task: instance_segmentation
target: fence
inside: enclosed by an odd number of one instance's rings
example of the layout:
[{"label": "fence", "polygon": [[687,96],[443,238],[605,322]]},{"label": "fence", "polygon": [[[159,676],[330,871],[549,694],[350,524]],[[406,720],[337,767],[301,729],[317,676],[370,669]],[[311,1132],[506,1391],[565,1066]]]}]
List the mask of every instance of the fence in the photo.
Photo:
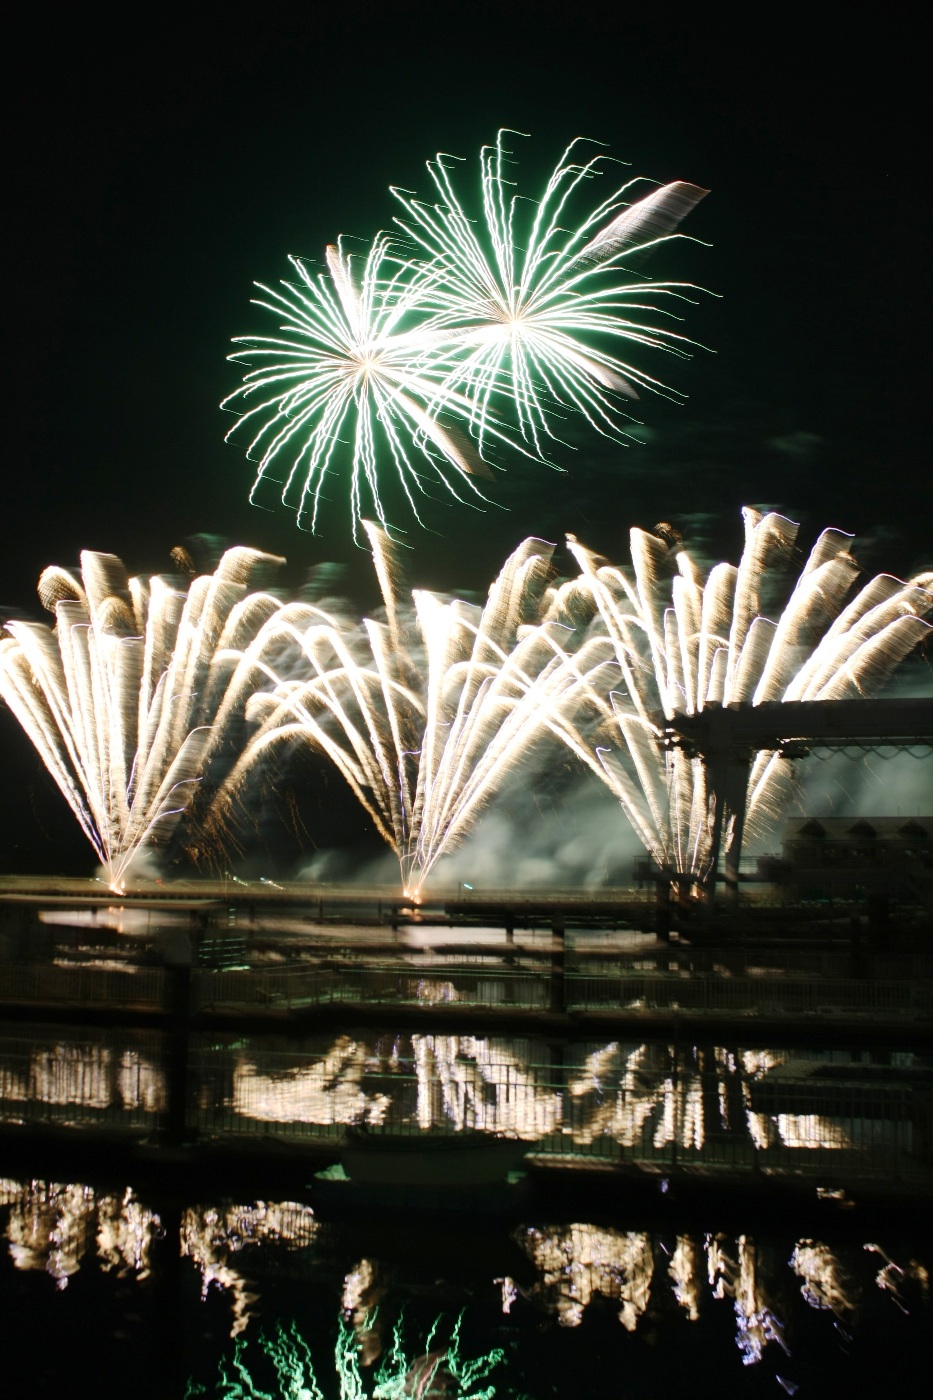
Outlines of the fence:
[{"label": "fence", "polygon": [[199,973],[194,977],[193,1009],[247,1008],[289,1011],[317,1005],[456,1005],[465,1008],[565,1009],[569,1011],[686,1014],[716,1013],[786,1015],[852,1014],[930,1019],[933,1015],[933,981],[875,981],[839,978],[694,976],[688,973],[616,975],[502,969],[494,971],[452,968],[417,971],[410,968],[355,966],[342,969]]},{"label": "fence", "polygon": [[[783,1051],[783,1059],[705,1046],[677,1048],[662,1042],[573,1042],[550,1046],[532,1037],[484,1038],[462,1035],[354,1036],[320,1034],[312,1044],[199,1033],[191,1037],[181,1117],[187,1137],[230,1142],[261,1138],[289,1139],[335,1155],[348,1128],[364,1125],[372,1137],[478,1134],[524,1142],[530,1161],[548,1165],[628,1165],[668,1172],[691,1166],[818,1176],[824,1182],[866,1176],[906,1179],[933,1173],[933,1075],[918,1062],[895,1072],[861,1065],[856,1055],[826,1064]],[[169,1123],[169,1035],[155,1032],[95,1031],[37,1027],[0,1038],[0,1122],[115,1131],[146,1138]]]},{"label": "fence", "polygon": [[143,1136],[161,1128],[167,1108],[162,1037],[158,1032],[75,1032],[65,1029],[3,1037],[0,1041],[0,1121],[13,1124],[118,1129]]},{"label": "fence", "polygon": [[569,974],[564,1004],[571,1010],[610,1010],[698,1014],[706,1013],[814,1015],[837,1014],[904,1016],[914,1019],[929,1019],[933,1014],[933,982],[832,979],[721,977],[694,977],[689,975],[608,977]]},{"label": "fence", "polygon": [[166,973],[159,967],[141,967],[124,970],[74,966],[62,966],[34,963],[0,963],[0,1001],[27,1003],[78,1003],[103,1006],[161,1008],[165,1003]]},{"label": "fence", "polygon": [[347,1042],[341,1054],[302,1060],[296,1052],[203,1044],[192,1059],[195,1104],[191,1124],[206,1137],[272,1136],[336,1151],[348,1128],[365,1123],[369,1139],[485,1133],[524,1141],[529,1160],[544,1165],[623,1165],[667,1171],[695,1167],[816,1175],[825,1181],[870,1176],[897,1180],[930,1173],[933,1108],[930,1086],[858,1082],[858,1067],[852,1065],[850,1079],[746,1074],[736,1064],[728,1071],[720,1061],[703,1070],[695,1057],[659,1048],[650,1070],[631,1076],[632,1054],[618,1054],[615,1071],[587,1081],[582,1064],[526,1061],[488,1055],[492,1044],[419,1037],[421,1056],[373,1068],[371,1049]]},{"label": "fence", "polygon": [[[362,962],[327,968],[298,965],[259,970],[193,970],[190,985],[191,1014],[208,1011],[288,1012],[322,1006],[442,1007],[455,1004],[462,1008],[587,1011],[607,1014],[689,1016],[704,1014],[885,1017],[918,1021],[933,1019],[933,980],[903,978],[878,980],[822,976],[698,974],[692,971],[607,973],[569,971],[545,961],[535,967],[453,965],[418,968],[404,962],[392,965]],[[0,967],[0,1002],[146,1010],[168,1010],[168,976],[162,968],[106,969],[10,963]]]}]

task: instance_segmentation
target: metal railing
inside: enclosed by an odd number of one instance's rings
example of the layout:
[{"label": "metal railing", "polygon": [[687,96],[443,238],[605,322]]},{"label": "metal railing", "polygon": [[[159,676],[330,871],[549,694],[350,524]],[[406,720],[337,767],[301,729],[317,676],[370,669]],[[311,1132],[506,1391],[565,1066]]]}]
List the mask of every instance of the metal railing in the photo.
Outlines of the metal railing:
[{"label": "metal railing", "polygon": [[139,1006],[161,1008],[165,1003],[166,973],[159,967],[141,967],[124,970],[28,963],[0,963],[0,1002],[66,1003],[71,1002],[108,1006]]},{"label": "metal railing", "polygon": [[[933,1179],[933,1078],[917,1064],[909,1079],[880,1080],[854,1061],[831,1069],[806,1058],[751,1072],[741,1056],[655,1044],[578,1042],[550,1052],[534,1038],[513,1038],[503,1054],[503,1041],[441,1036],[413,1037],[401,1057],[397,1045],[321,1035],[315,1047],[200,1032],[191,1037],[182,1117],[189,1136],[215,1139],[284,1138],[334,1152],[349,1127],[362,1125],[375,1138],[480,1132],[525,1142],[530,1159],[545,1164],[623,1164],[666,1171],[692,1166],[819,1176],[825,1180],[872,1176]],[[159,1032],[79,1031],[46,1027],[0,1039],[0,1122],[150,1134],[167,1124],[170,1036]]]},{"label": "metal railing", "polygon": [[365,1123],[369,1139],[485,1133],[525,1140],[530,1160],[557,1165],[627,1165],[662,1170],[699,1166],[766,1172],[839,1176],[918,1177],[932,1168],[933,1099],[930,1092],[900,1084],[840,1083],[839,1079],[736,1076],[729,1112],[720,1113],[715,1073],[703,1088],[702,1077],[673,1056],[634,1088],[617,1074],[585,1094],[569,1087],[576,1071],[553,1064],[490,1062],[417,1068],[410,1060],[387,1072],[342,1076],[331,1068],[322,1074],[322,1057],[301,1064],[294,1052],[267,1050],[243,1053],[232,1046],[202,1045],[192,1063],[197,1103],[191,1124],[206,1136],[274,1136],[335,1149],[349,1127]]},{"label": "metal railing", "polygon": [[730,1012],[745,1015],[765,1014],[812,1015],[828,1014],[895,1015],[919,1019],[933,1018],[933,982],[913,981],[871,981],[856,979],[812,979],[780,977],[772,980],[746,977],[719,978],[684,975],[652,976],[594,977],[583,974],[567,974],[565,1004],[571,1010],[685,1013]]},{"label": "metal railing", "polygon": [[[361,961],[338,967],[309,967],[303,964],[256,970],[192,970],[190,982],[190,1009],[193,1014],[203,1011],[286,1012],[333,1005],[438,1008],[453,1005],[464,1008],[585,1011],[634,1015],[730,1013],[738,1016],[779,1015],[807,1017],[824,1014],[907,1018],[913,1021],[933,1019],[933,980],[917,978],[881,979],[794,975],[776,971],[771,975],[702,974],[686,968],[676,971],[568,971],[546,960],[536,967],[465,965],[415,967],[408,963],[386,964]],[[0,966],[0,1003],[154,1010],[168,1010],[169,973],[155,966],[124,970],[11,963]]]},{"label": "metal railing", "polygon": [[65,1028],[40,1040],[35,1035],[4,1036],[0,1044],[0,1122],[32,1125],[119,1129],[142,1135],[156,1131],[162,1124],[167,1106],[162,1037],[158,1032],[127,1035],[125,1031],[76,1033]]},{"label": "metal railing", "polygon": [[261,1008],[288,1011],[319,1004],[436,1006],[453,1003],[464,1006],[542,1008],[551,1004],[551,986],[549,973],[502,969],[414,969],[409,966],[351,966],[338,969],[276,969],[259,972],[199,972],[192,978],[192,1005],[195,1010],[218,1009],[224,1007]]}]

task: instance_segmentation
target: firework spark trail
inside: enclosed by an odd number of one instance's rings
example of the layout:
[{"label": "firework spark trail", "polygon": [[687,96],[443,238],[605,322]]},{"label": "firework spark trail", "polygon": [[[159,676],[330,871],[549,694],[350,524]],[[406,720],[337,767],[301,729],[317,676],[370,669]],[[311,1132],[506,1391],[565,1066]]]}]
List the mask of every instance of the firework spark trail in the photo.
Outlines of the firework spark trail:
[{"label": "firework spark trail", "polygon": [[[467,1357],[461,1338],[463,1313],[450,1324],[443,1314],[438,1316],[422,1343],[428,1350],[407,1354],[404,1319],[397,1320],[388,1354],[373,1372],[362,1366],[353,1328],[340,1318],[333,1358],[333,1378],[338,1388],[339,1400],[365,1400],[370,1393],[374,1400],[416,1400],[441,1395],[470,1400],[493,1400],[497,1394],[516,1394],[507,1381],[503,1391],[504,1351],[497,1347],[475,1358]],[[243,1337],[237,1337],[232,1357],[218,1364],[216,1394],[235,1400],[272,1400],[266,1376],[274,1370],[277,1393],[284,1400],[325,1400],[310,1346],[293,1322],[261,1333],[255,1346]],[[185,1396],[205,1395],[204,1387],[191,1379]],[[495,1370],[497,1382],[484,1385]],[[441,1338],[450,1334],[445,1348]]]},{"label": "firework spark trail", "polygon": [[637,197],[634,179],[613,190],[578,224],[572,224],[572,204],[581,186],[604,175],[605,156],[579,157],[580,148],[594,143],[575,140],[566,148],[539,201],[508,192],[516,185],[506,169],[513,163],[504,141],[513,132],[499,131],[494,147],[484,147],[480,156],[482,217],[470,216],[451,175],[451,158],[439,154],[427,167],[441,202],[429,205],[396,188],[393,192],[406,213],[395,221],[428,258],[424,297],[438,327],[449,334],[447,389],[463,392],[474,404],[473,428],[482,447],[496,400],[504,394],[515,406],[522,435],[542,457],[545,438],[553,438],[551,416],[569,408],[582,414],[597,432],[622,439],[625,435],[617,397],[638,398],[636,386],[668,393],[658,380],[602,345],[620,342],[685,355],[686,338],[658,322],[674,315],[663,306],[665,300],[687,299],[688,284],[634,279],[625,261],[672,236],[672,232],[707,191],[679,181]]},{"label": "firework spark trail", "polygon": [[[0,693],[33,743],[107,871],[112,889],[121,889],[131,863],[141,850],[164,844],[177,826],[224,735],[234,697],[244,697],[251,659],[246,645],[281,608],[277,599],[265,592],[248,592],[249,577],[262,562],[282,562],[245,547],[227,550],[214,573],[194,579],[185,594],[161,577],[129,578],[117,557],[88,551],[81,554],[81,579],[56,566],[44,570],[39,587],[40,600],[55,616],[55,626],[11,620],[0,643]],[[240,666],[224,671],[211,665],[216,652],[233,649],[246,657]]]},{"label": "firework spark trail", "polygon": [[[335,456],[346,433],[351,437],[350,504],[355,538],[367,505],[385,526],[387,519],[380,489],[379,428],[412,513],[419,520],[414,493],[424,493],[428,477],[460,501],[464,490],[482,500],[474,478],[492,476],[467,434],[472,408],[467,398],[445,384],[445,371],[434,355],[437,337],[421,306],[429,276],[398,262],[385,235],[378,235],[366,255],[351,256],[340,244],[326,248],[327,274],[310,272],[299,258],[290,258],[301,283],[281,282],[279,291],[256,283],[263,295],[254,303],[284,320],[280,336],[237,337],[233,361],[252,366],[242,385],[222,402],[257,429],[247,454],[260,456],[254,492],[283,464],[288,464],[281,496],[315,532],[327,479],[337,471]],[[507,438],[494,423],[489,435]]]},{"label": "firework spark trail", "polygon": [[674,314],[656,303],[686,298],[689,284],[635,280],[625,260],[663,241],[706,192],[680,181],[635,197],[633,180],[612,192],[575,228],[561,226],[580,186],[601,176],[601,155],[580,162],[576,140],[565,151],[526,230],[517,196],[507,197],[505,133],[500,131],[495,147],[481,152],[482,218],[474,222],[460,201],[442,156],[427,165],[442,202],[431,206],[396,188],[404,237],[379,233],[365,252],[352,256],[338,243],[326,249],[326,272],[311,272],[300,258],[289,259],[301,281],[260,288],[256,304],[280,320],[279,335],[237,337],[233,361],[248,366],[243,383],[222,402],[255,432],[247,452],[259,462],[253,497],[265,480],[279,481],[283,500],[316,532],[328,485],[340,474],[343,445],[349,440],[349,496],[355,538],[366,512],[390,529],[382,485],[394,474],[415,519],[420,521],[415,497],[435,491],[474,505],[484,500],[475,478],[492,478],[485,452],[498,444],[542,460],[553,417],[579,411],[600,433],[625,438],[618,397],[637,397],[636,385],[667,393],[660,382],[605,347],[618,340],[684,355],[687,339],[659,321]]},{"label": "firework spark trail", "polygon": [[[635,529],[631,534],[631,569],[604,565],[572,537],[568,541],[597,608],[622,679],[611,699],[624,752],[601,751],[603,776],[657,864],[705,879],[711,856],[716,797],[705,760],[659,746],[659,718],[715,706],[840,699],[875,691],[930,630],[925,618],[933,609],[933,573],[905,582],[884,574],[858,586],[859,567],[849,552],[851,537],[836,530],[825,530],[815,544],[777,621],[761,615],[762,599],[770,575],[788,562],[796,540],[798,525],[781,516],[744,509],[745,545],[739,565],[717,564],[704,582],[686,550],[672,551],[663,537]],[[764,825],[790,781],[789,766],[777,752],[757,751],[748,782],[748,820],[752,830]]]},{"label": "firework spark trail", "polygon": [[272,745],[298,738],[315,745],[332,760],[385,839],[398,853],[405,889],[415,895],[435,862],[464,836],[508,772],[546,734],[558,737],[586,763],[600,768],[581,730],[595,697],[593,679],[609,661],[601,638],[591,652],[571,623],[579,592],[574,584],[557,590],[548,584],[552,546],[529,539],[510,556],[493,585],[483,609],[417,590],[407,605],[397,581],[395,550],[385,532],[366,524],[385,605],[385,622],[368,619],[354,629],[315,617],[304,630],[293,626],[290,637],[302,652],[296,674],[282,676],[270,692],[255,695],[248,713],[261,724],[218,796],[214,817],[221,831],[235,806],[237,791],[258,757]]}]

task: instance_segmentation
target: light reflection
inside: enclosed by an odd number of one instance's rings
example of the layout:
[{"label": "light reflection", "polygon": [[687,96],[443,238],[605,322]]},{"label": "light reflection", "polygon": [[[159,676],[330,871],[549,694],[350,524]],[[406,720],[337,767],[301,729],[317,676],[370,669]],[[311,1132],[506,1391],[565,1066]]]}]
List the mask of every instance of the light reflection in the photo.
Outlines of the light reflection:
[{"label": "light reflection", "polygon": [[[789,1153],[833,1151],[857,1150],[863,1170],[888,1169],[891,1151],[898,1150],[898,1122],[869,1086],[853,1078],[851,1091],[840,1097],[838,1079],[825,1083],[820,1058],[767,1051],[733,1051],[721,1046],[623,1045],[618,1042],[567,1047],[560,1059],[532,1040],[415,1033],[367,1041],[341,1035],[310,1064],[296,1053],[239,1054],[234,1070],[232,1104],[234,1111],[253,1120],[323,1126],[362,1124],[381,1130],[472,1131],[519,1139],[550,1155],[588,1149],[585,1155],[682,1164],[692,1157],[712,1163],[749,1164],[756,1152],[768,1153],[770,1168],[787,1167]],[[839,1100],[840,1112],[825,1111],[832,1099]]]},{"label": "light reflection", "polygon": [[125,1110],[141,1110],[152,1115],[165,1112],[167,1101],[164,1072],[152,1059],[130,1048],[117,1051],[106,1045],[55,1043],[30,1049],[28,1060],[3,1056],[0,1060],[0,1102],[45,1104],[51,1107],[75,1106],[100,1111],[114,1107]]},{"label": "light reflection", "polygon": [[366,1046],[347,1036],[340,1036],[329,1051],[314,1065],[290,1069],[280,1073],[261,1073],[249,1059],[242,1057],[235,1066],[233,1082],[233,1107],[238,1114],[261,1121],[314,1123],[323,1125],[365,1123],[376,1125],[383,1121],[389,1101],[381,1093],[368,1098],[361,1085],[367,1059]]},{"label": "light reflection", "polygon": [[696,1242],[688,1235],[678,1235],[675,1249],[671,1257],[668,1272],[673,1284],[674,1295],[681,1307],[685,1309],[691,1323],[699,1319],[699,1295],[698,1268],[699,1257]]},{"label": "light reflection", "polygon": [[[289,1124],[308,1137],[328,1138],[353,1125],[384,1132],[480,1133],[522,1141],[537,1155],[629,1162],[676,1170],[692,1162],[748,1168],[760,1153],[766,1170],[823,1170],[821,1154],[850,1152],[859,1172],[888,1175],[895,1155],[910,1151],[911,1126],[890,1094],[860,1072],[850,1055],[838,1056],[831,1080],[824,1071],[834,1052],[734,1051],[721,1046],[583,1042],[558,1048],[530,1038],[400,1033],[323,1038],[314,1049],[219,1043],[197,1051],[194,1130],[220,1136],[249,1131],[252,1124]],[[139,1044],[58,1036],[44,1043],[12,1035],[0,1045],[0,1119],[16,1123],[48,1119],[71,1125],[101,1121],[146,1127],[167,1111],[167,1088],[156,1035]]]},{"label": "light reflection", "polygon": [[819,1114],[802,1114],[780,1113],[775,1118],[782,1141],[789,1147],[800,1148],[844,1149],[852,1147],[852,1142],[839,1123]]},{"label": "light reflection", "polygon": [[[390,1345],[372,1380],[372,1390],[362,1377],[354,1329],[341,1317],[333,1357],[332,1382],[325,1393],[338,1395],[339,1400],[362,1400],[369,1394],[377,1400],[494,1400],[498,1384],[486,1384],[491,1373],[501,1367],[506,1356],[499,1347],[472,1359],[465,1354],[461,1342],[463,1314],[452,1325],[441,1313],[415,1348],[409,1347],[401,1319],[396,1323]],[[295,1400],[325,1400],[319,1376],[326,1379],[316,1365],[311,1347],[294,1323],[261,1332],[253,1343],[236,1336],[230,1365],[222,1358],[217,1369],[217,1387],[211,1392],[235,1400],[272,1400],[272,1393],[261,1386],[276,1385],[278,1395]],[[204,1394],[204,1388],[191,1381],[186,1395]]]},{"label": "light reflection", "polygon": [[634,1331],[638,1320],[648,1304],[654,1267],[650,1238],[647,1234],[621,1231],[582,1224],[548,1229],[526,1227],[518,1233],[519,1242],[533,1261],[541,1276],[533,1291],[556,1316],[561,1327],[577,1327],[582,1321],[585,1310],[597,1294],[619,1303],[619,1320],[628,1331]]},{"label": "light reflection", "polygon": [[259,1201],[249,1206],[228,1204],[220,1208],[198,1206],[184,1210],[181,1227],[181,1255],[191,1259],[200,1270],[202,1281],[201,1297],[205,1299],[212,1284],[231,1294],[233,1313],[230,1335],[235,1338],[244,1330],[252,1314],[251,1310],[258,1297],[243,1274],[229,1260],[248,1246],[275,1242],[291,1249],[306,1248],[314,1239],[319,1228],[310,1207],[291,1202],[269,1203]]},{"label": "light reflection", "polygon": [[345,1276],[342,1299],[342,1309],[345,1322],[352,1327],[356,1342],[359,1362],[364,1367],[370,1367],[378,1360],[383,1350],[384,1315],[379,1306],[386,1293],[386,1284],[378,1261],[364,1258]]},{"label": "light reflection", "polygon": [[750,1237],[742,1235],[737,1238],[737,1259],[725,1251],[725,1237],[720,1235],[706,1238],[708,1279],[715,1298],[731,1297],[733,1301],[736,1320],[736,1344],[742,1355],[742,1363],[747,1366],[760,1362],[765,1345],[774,1341],[789,1354],[784,1337],[784,1324],[771,1305],[760,1278],[756,1245]]},{"label": "light reflection", "polygon": [[881,1267],[875,1277],[876,1286],[886,1293],[900,1310],[906,1314],[910,1312],[904,1290],[909,1286],[916,1287],[923,1302],[929,1298],[929,1273],[927,1267],[912,1257],[906,1267],[901,1267],[876,1243],[866,1243],[864,1247],[865,1251],[875,1255],[881,1261]]},{"label": "light reflection", "polygon": [[161,1231],[159,1216],[140,1204],[128,1186],[121,1197],[106,1195],[97,1198],[90,1185],[2,1180],[0,1184],[0,1203],[11,1207],[6,1233],[10,1255],[17,1270],[48,1272],[59,1289],[64,1289],[95,1241],[97,1256],[104,1271],[116,1270],[120,1277],[135,1276],[139,1281],[149,1276],[151,1244]]},{"label": "light reflection", "polygon": [[859,1304],[860,1288],[835,1252],[827,1244],[809,1239],[801,1239],[795,1246],[789,1262],[795,1274],[803,1280],[800,1291],[809,1305],[815,1309],[832,1311],[839,1320],[845,1320],[855,1313]]}]

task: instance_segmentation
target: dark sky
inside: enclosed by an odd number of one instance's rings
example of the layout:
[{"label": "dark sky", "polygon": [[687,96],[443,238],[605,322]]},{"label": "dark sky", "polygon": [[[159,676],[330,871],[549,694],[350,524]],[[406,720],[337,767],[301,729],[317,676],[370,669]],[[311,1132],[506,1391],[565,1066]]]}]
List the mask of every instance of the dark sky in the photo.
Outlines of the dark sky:
[{"label": "dark sky", "polygon": [[802,521],[807,536],[828,523],[857,532],[866,564],[899,572],[933,564],[928,431],[928,213],[920,132],[928,82],[920,36],[899,23],[861,25],[850,9],[835,28],[816,11],[766,5],[728,22],[668,7],[518,3],[417,3],[128,8],[118,24],[92,7],[74,7],[61,18],[24,6],[9,34],[5,177],[8,295],[5,310],[4,540],[0,560],[0,603],[5,613],[36,610],[35,581],[45,563],[72,564],[85,546],[118,552],[134,572],[166,569],[171,546],[200,531],[286,553],[295,579],[315,561],[345,559],[364,588],[368,559],[349,544],[346,515],[332,509],[320,540],[298,531],[285,508],[267,514],[246,504],[253,474],[241,448],[223,443],[230,421],[216,406],[239,376],[225,360],[231,336],[258,326],[250,283],[287,275],[287,253],[316,258],[338,234],[369,236],[392,217],[388,184],[426,188],[423,161],[440,149],[470,157],[504,125],[532,134],[519,150],[531,193],[573,135],[597,137],[641,175],[698,182],[712,190],[685,229],[713,246],[680,245],[668,270],[717,292],[691,309],[685,331],[714,351],[650,366],[690,397],[682,408],[649,397],[639,406],[650,440],[627,451],[583,435],[567,476],[515,466],[495,495],[509,509],[435,514],[436,533],[414,539],[412,578],[438,588],[484,588],[504,555],[529,532],[558,540],[568,529],[607,554],[623,557],[628,527],[673,519],[702,548],[735,555],[742,503],[776,505]]}]

